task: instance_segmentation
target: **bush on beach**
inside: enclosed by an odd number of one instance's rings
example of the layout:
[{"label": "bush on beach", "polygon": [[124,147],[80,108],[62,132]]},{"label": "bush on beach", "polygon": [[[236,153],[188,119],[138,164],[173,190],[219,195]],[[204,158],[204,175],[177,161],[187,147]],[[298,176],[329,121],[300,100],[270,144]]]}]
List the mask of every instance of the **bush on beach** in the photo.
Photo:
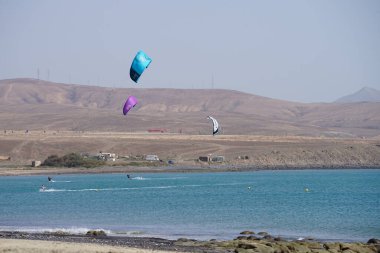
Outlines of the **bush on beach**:
[{"label": "bush on beach", "polygon": [[95,159],[89,158],[85,158],[80,155],[76,153],[70,153],[60,157],[56,155],[52,155],[47,158],[42,164],[42,166],[61,167],[93,167],[105,165],[105,163],[106,162]]}]

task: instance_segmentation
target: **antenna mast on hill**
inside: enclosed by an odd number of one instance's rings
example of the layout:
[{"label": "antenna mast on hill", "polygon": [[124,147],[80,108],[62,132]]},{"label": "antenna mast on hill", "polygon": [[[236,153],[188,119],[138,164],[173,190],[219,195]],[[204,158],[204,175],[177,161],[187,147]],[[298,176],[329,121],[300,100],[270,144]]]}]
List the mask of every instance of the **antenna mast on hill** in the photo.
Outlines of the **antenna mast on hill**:
[{"label": "antenna mast on hill", "polygon": [[39,73],[39,68],[37,68],[37,79],[39,80],[40,79],[39,77],[40,71]]},{"label": "antenna mast on hill", "polygon": [[211,88],[214,89],[214,74],[212,74],[211,83]]}]

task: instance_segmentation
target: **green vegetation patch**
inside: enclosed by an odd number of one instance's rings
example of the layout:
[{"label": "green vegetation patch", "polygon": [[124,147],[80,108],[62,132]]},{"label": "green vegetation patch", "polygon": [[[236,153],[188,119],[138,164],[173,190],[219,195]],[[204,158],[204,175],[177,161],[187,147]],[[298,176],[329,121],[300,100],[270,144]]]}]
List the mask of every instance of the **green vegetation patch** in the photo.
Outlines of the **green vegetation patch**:
[{"label": "green vegetation patch", "polygon": [[74,153],[70,153],[60,157],[56,155],[52,155],[47,158],[42,164],[42,166],[61,167],[88,167],[86,168],[93,167],[101,166],[105,165],[105,161],[103,161],[93,158],[85,158],[78,154]]}]

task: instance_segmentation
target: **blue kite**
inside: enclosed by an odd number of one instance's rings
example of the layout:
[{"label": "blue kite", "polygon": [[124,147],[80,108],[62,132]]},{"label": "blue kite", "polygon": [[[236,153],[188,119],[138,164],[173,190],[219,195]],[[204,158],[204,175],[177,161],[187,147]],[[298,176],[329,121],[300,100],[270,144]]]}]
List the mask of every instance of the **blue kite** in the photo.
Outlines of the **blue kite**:
[{"label": "blue kite", "polygon": [[137,83],[140,77],[144,71],[150,64],[152,60],[149,56],[146,55],[143,51],[139,51],[136,55],[132,63],[130,70],[130,76],[133,81]]}]

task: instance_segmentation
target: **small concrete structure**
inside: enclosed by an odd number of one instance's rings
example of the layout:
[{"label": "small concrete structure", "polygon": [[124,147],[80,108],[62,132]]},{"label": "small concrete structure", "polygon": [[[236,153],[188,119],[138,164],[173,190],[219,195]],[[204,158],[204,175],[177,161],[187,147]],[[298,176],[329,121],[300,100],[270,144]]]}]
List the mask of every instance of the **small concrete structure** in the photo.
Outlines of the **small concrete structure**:
[{"label": "small concrete structure", "polygon": [[0,161],[12,160],[11,159],[11,157],[9,156],[0,156]]},{"label": "small concrete structure", "polygon": [[210,162],[211,161],[211,157],[209,156],[199,156],[198,160],[202,162]]},{"label": "small concrete structure", "polygon": [[223,162],[225,161],[225,157],[223,156],[218,155],[212,156],[213,155],[208,155],[206,156],[199,156],[198,160],[202,162]]},{"label": "small concrete structure", "polygon": [[225,161],[225,157],[223,156],[213,156],[211,159],[212,162],[224,162]]},{"label": "small concrete structure", "polygon": [[167,129],[159,128],[156,128],[152,129],[148,129],[148,132],[151,133],[163,133],[167,132]]},{"label": "small concrete structure", "polygon": [[36,161],[32,161],[32,167],[37,167],[41,166],[41,161],[34,160]]},{"label": "small concrete structure", "polygon": [[110,161],[116,161],[117,155],[114,153],[106,153],[100,152],[97,157],[98,157],[99,160]]},{"label": "small concrete structure", "polygon": [[242,156],[238,156],[237,159],[244,160],[248,160],[249,158],[249,156],[245,155],[240,155]]},{"label": "small concrete structure", "polygon": [[146,155],[145,160],[150,161],[159,161],[159,159],[157,155]]}]

